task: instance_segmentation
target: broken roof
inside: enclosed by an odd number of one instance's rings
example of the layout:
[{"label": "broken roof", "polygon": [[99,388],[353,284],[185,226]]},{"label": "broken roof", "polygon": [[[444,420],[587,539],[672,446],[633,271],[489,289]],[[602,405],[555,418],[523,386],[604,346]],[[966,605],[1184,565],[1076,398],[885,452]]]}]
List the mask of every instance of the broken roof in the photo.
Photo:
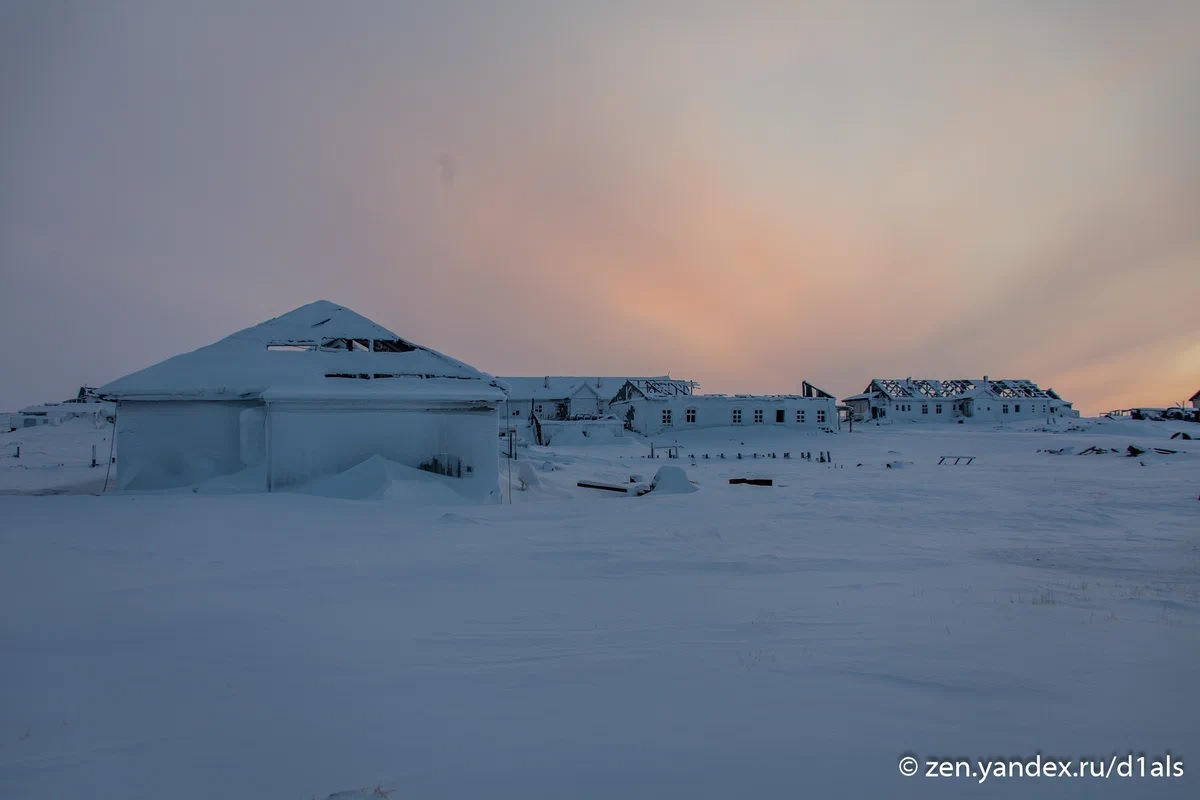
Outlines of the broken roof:
[{"label": "broken roof", "polygon": [[650,379],[630,379],[621,387],[614,399],[619,400],[630,400],[634,394],[639,394],[648,399],[665,399],[670,397],[691,395],[696,384],[692,381],[658,378]]},{"label": "broken roof", "polygon": [[[254,399],[270,389],[315,390],[351,379],[381,381],[379,393],[410,394],[424,379],[458,379],[476,387],[479,399],[503,399],[494,377],[440,353],[399,338],[395,333],[344,307],[328,301],[317,301],[233,334],[213,344],[174,357],[111,382],[98,390],[103,396],[118,399]],[[425,396],[434,384],[421,387],[418,393]]]},{"label": "broken roof", "polygon": [[912,398],[917,399],[951,399],[967,397],[984,391],[1000,398],[1048,398],[1048,394],[1031,381],[1024,379],[949,379],[943,380],[907,378],[903,379],[873,378],[865,394],[879,392],[892,399]]}]

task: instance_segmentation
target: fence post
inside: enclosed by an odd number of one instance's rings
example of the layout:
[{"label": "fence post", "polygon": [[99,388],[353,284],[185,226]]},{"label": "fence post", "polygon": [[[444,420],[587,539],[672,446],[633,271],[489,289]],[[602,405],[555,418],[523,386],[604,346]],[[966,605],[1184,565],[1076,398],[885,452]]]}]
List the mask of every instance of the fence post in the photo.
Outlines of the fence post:
[{"label": "fence post", "polygon": [[91,468],[95,468],[97,466],[96,453],[96,446],[94,443],[91,447]]}]

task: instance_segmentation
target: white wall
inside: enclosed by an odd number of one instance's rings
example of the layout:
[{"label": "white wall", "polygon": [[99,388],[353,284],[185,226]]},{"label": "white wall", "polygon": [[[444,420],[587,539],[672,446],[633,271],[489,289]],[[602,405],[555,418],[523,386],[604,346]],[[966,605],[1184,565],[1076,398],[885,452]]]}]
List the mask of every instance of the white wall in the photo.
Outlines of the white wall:
[{"label": "white wall", "polygon": [[[982,422],[992,424],[1004,422],[1022,422],[1048,418],[1055,415],[1056,402],[1049,398],[1011,398],[1003,399],[984,396],[972,398],[972,416],[966,416],[955,410],[955,405],[964,402],[956,399],[907,398],[890,401],[885,404],[886,416],[878,421],[867,418],[865,422],[934,424],[941,423],[956,423],[960,418],[967,424]],[[937,414],[937,408],[941,404],[942,414]]]},{"label": "white wall", "polygon": [[439,454],[455,455],[472,468],[472,475],[462,477],[464,494],[484,499],[498,496],[498,431],[496,409],[436,411],[361,407],[330,408],[322,405],[278,403],[272,402],[267,416],[271,487],[277,489],[343,471],[376,454],[413,468]]},{"label": "white wall", "polygon": [[[623,422],[630,407],[634,409],[633,429],[644,435],[656,435],[668,430],[684,430],[728,426],[784,427],[802,430],[836,429],[838,425],[836,401],[831,398],[701,395],[688,395],[655,400],[641,398],[611,404],[609,412]],[[688,422],[688,409],[695,409],[695,422]],[[664,423],[663,410],[670,410],[670,424]],[[734,421],[734,410],[741,411],[741,423]],[[762,412],[762,422],[756,422],[755,410]],[[778,411],[783,411],[783,422],[776,422]]]},{"label": "white wall", "polygon": [[541,422],[543,443],[547,445],[568,445],[611,444],[615,440],[623,437],[625,433],[623,422],[617,419],[601,419],[599,420],[563,421],[551,420]]},{"label": "white wall", "polygon": [[243,468],[239,419],[242,411],[257,404],[250,402],[198,401],[164,402],[121,401],[118,405],[116,424],[117,487],[124,490],[160,489],[186,486],[215,477],[235,473]]},{"label": "white wall", "polygon": [[601,399],[585,388],[579,388],[568,400],[568,415],[601,415],[607,413],[607,398]]}]

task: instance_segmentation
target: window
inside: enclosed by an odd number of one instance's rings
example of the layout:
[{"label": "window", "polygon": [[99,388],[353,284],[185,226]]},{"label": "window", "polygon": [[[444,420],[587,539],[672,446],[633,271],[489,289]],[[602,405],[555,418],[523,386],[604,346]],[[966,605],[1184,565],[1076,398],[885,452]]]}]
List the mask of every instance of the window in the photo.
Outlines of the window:
[{"label": "window", "polygon": [[818,424],[825,423],[826,419],[826,413],[824,409],[820,409],[816,411],[816,421]]},{"label": "window", "polygon": [[943,408],[941,403],[935,405],[935,413],[938,414],[942,414],[943,412]]},{"label": "window", "polygon": [[754,409],[754,423],[759,424],[763,423],[764,417],[762,409]]},{"label": "window", "polygon": [[1020,404],[1016,404],[1014,407],[1014,413],[1020,413],[1021,408]]},{"label": "window", "polygon": [[543,414],[543,407],[541,404],[537,404],[535,408],[535,412],[538,416],[539,415]]},{"label": "window", "polygon": [[662,409],[662,424],[665,426],[670,426],[672,423],[672,409]]},{"label": "window", "polygon": [[922,404],[921,409],[921,413],[924,415],[928,415],[929,411],[929,406],[926,402],[926,404]]},{"label": "window", "polygon": [[1003,404],[1002,407],[1002,413],[1004,414],[1008,414],[1009,412],[1009,405],[1007,404]]},{"label": "window", "polygon": [[685,412],[685,419],[686,423],[691,424],[696,423],[696,408],[688,408]]},{"label": "window", "polygon": [[805,423],[805,410],[799,408],[796,412],[796,423]]},{"label": "window", "polygon": [[742,422],[742,409],[732,409],[732,424],[736,425],[740,425]]},{"label": "window", "polygon": [[785,409],[776,409],[775,422],[778,424],[785,424]]}]

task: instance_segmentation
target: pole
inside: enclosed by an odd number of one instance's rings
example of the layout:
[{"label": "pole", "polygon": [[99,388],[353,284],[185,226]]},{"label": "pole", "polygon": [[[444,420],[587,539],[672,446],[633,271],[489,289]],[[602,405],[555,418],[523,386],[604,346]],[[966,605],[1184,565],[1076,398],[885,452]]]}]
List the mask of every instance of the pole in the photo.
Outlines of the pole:
[{"label": "pole", "polygon": [[509,457],[507,461],[508,487],[508,502],[512,505],[512,490],[511,469],[514,450],[513,440],[515,431],[511,424],[511,417],[510,400],[506,397],[506,418],[505,425],[506,433],[509,439]]}]

